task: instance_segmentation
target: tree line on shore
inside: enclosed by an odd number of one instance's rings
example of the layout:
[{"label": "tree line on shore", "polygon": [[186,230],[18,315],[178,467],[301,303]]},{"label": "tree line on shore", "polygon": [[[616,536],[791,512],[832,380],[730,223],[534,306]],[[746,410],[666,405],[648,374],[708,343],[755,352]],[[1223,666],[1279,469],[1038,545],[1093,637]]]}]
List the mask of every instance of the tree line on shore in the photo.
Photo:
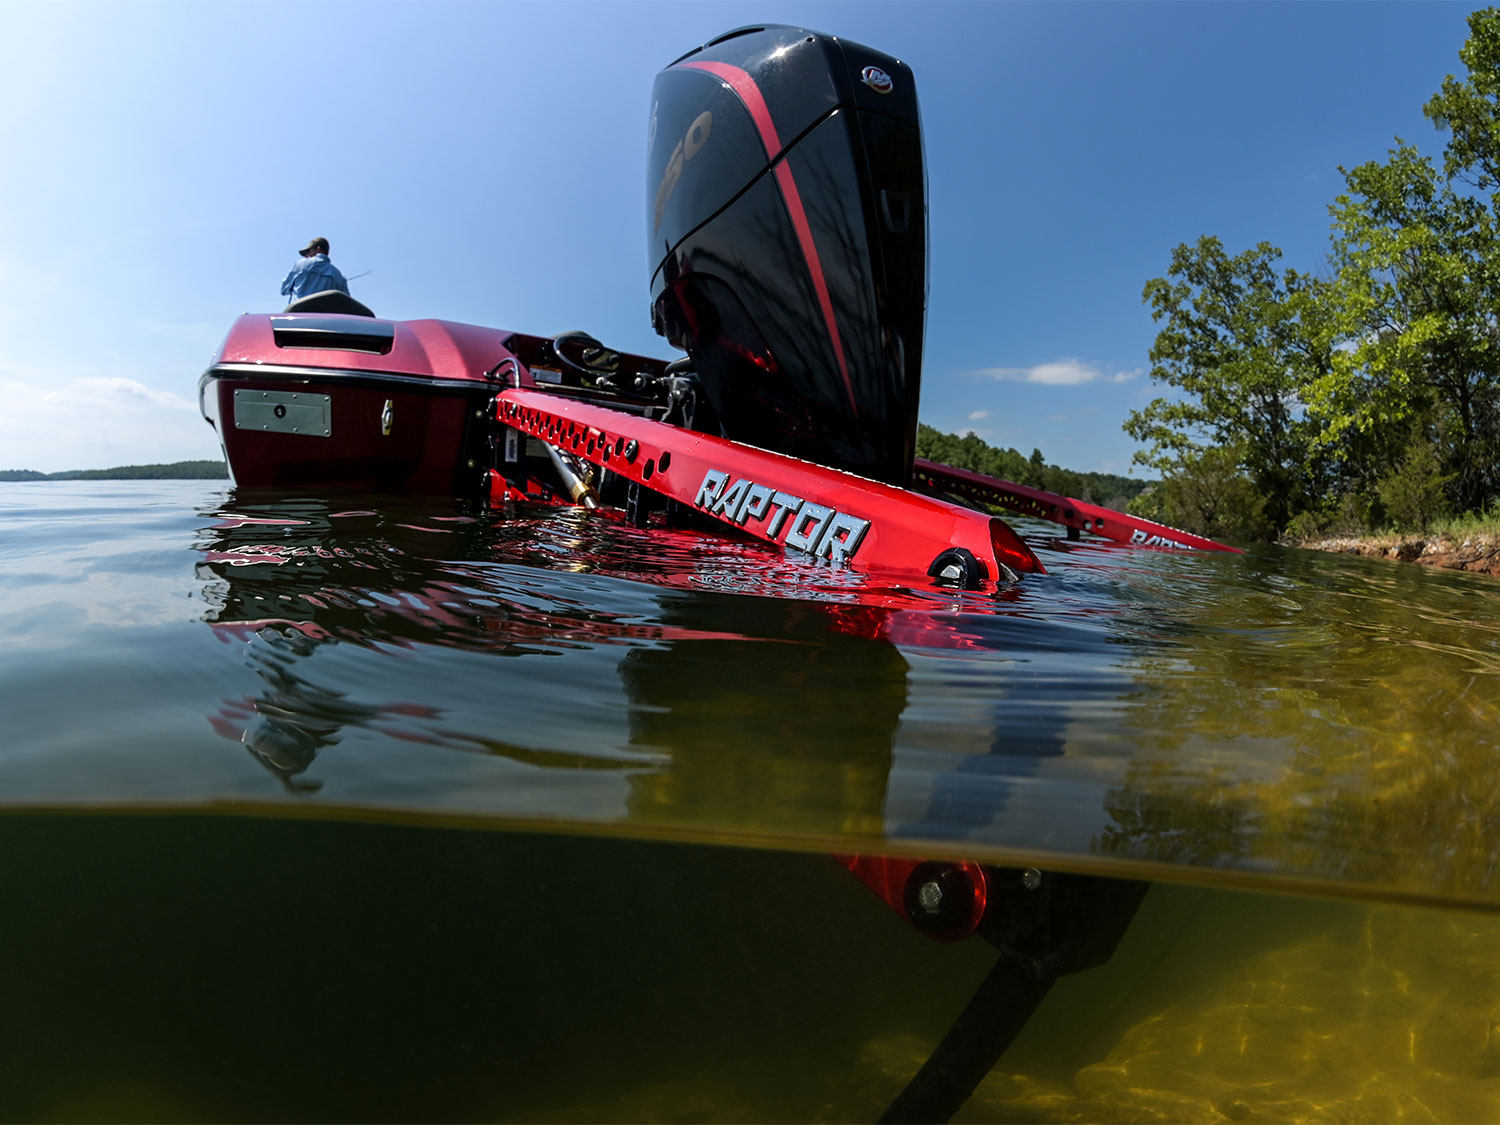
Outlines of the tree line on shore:
[{"label": "tree line on shore", "polygon": [[118,467],[98,470],[75,470],[46,473],[30,470],[0,470],[0,481],[87,480],[126,479],[134,480],[153,479],[228,479],[227,464],[221,460],[205,460]]},{"label": "tree line on shore", "polygon": [[1385,158],[1340,171],[1346,188],[1329,206],[1332,225],[1328,257],[1308,272],[1279,268],[1280,250],[1267,241],[1233,255],[1211,234],[1175,247],[1166,275],[1146,283],[1142,298],[1161,327],[1150,353],[1152,379],[1173,391],[1128,416],[1123,429],[1144,445],[1134,459],[1161,476],[1160,483],[1129,502],[1134,513],[1204,534],[1252,539],[1392,528],[1416,531],[1445,516],[1491,512],[1500,500],[1500,8],[1471,13],[1468,37],[1459,52],[1467,77],[1448,76],[1422,110],[1446,139],[1439,162],[1397,137]]},{"label": "tree line on shore", "polygon": [[994,448],[971,432],[960,438],[920,423],[917,434],[916,453],[918,457],[1116,509],[1123,509],[1150,487],[1151,482],[1108,473],[1078,472],[1046,464],[1040,450],[1034,448],[1029,458],[1013,448]]}]

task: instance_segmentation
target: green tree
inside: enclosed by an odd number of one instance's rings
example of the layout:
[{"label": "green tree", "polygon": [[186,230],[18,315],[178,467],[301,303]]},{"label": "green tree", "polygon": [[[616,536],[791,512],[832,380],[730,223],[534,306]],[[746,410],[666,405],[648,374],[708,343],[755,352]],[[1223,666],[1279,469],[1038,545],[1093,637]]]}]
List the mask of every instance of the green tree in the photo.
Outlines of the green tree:
[{"label": "green tree", "polygon": [[1492,8],[1469,14],[1470,36],[1458,53],[1469,73],[1464,81],[1448,75],[1437,92],[1424,107],[1424,113],[1438,129],[1450,129],[1451,136],[1445,151],[1445,171],[1448,176],[1465,180],[1478,188],[1500,188],[1500,10]]},{"label": "green tree", "polygon": [[1046,464],[1043,454],[1039,448],[1034,447],[1020,482],[1035,487],[1043,487],[1046,476]]},{"label": "green tree", "polygon": [[1337,309],[1348,344],[1336,352],[1330,370],[1309,389],[1309,404],[1323,426],[1317,442],[1321,449],[1366,447],[1365,455],[1381,477],[1415,446],[1434,445],[1460,509],[1479,509],[1500,484],[1500,337],[1494,317],[1500,298],[1495,259],[1500,256],[1493,215],[1482,199],[1462,191],[1412,146],[1399,142],[1386,159],[1343,171],[1349,189],[1329,209],[1335,220],[1332,261],[1336,271]]},{"label": "green tree", "polygon": [[1156,322],[1165,322],[1150,351],[1152,378],[1177,390],[1172,398],[1159,398],[1129,416],[1123,428],[1149,447],[1134,458],[1170,477],[1212,448],[1235,449],[1248,479],[1265,502],[1266,518],[1278,530],[1321,489],[1319,460],[1312,456],[1314,429],[1303,407],[1304,388],[1330,371],[1334,341],[1325,281],[1292,270],[1276,271],[1281,251],[1267,242],[1231,257],[1218,239],[1208,235],[1176,247],[1166,276],[1149,281],[1142,292]]},{"label": "green tree", "polygon": [[1241,468],[1244,452],[1233,445],[1185,453],[1158,486],[1130,501],[1129,512],[1188,531],[1212,537],[1252,540],[1273,537],[1277,529],[1271,527],[1265,514],[1266,498]]},{"label": "green tree", "polygon": [[1143,297],[1162,326],[1151,352],[1153,378],[1176,391],[1129,416],[1124,429],[1148,447],[1135,457],[1163,473],[1163,486],[1142,504],[1203,506],[1186,500],[1188,482],[1225,482],[1234,476],[1211,450],[1232,450],[1275,528],[1345,525],[1353,518],[1418,525],[1449,506],[1478,511],[1500,494],[1500,8],[1471,13],[1468,38],[1459,52],[1468,74],[1447,77],[1423,110],[1436,127],[1450,131],[1440,166],[1398,137],[1385,159],[1339,169],[1347,187],[1328,209],[1334,221],[1327,275],[1277,273],[1279,251],[1265,242],[1233,258],[1209,235],[1175,249],[1168,274],[1146,284]]},{"label": "green tree", "polygon": [[[1470,35],[1458,54],[1469,71],[1464,79],[1448,76],[1423,110],[1437,128],[1450,130],[1441,167],[1398,138],[1386,159],[1341,170],[1348,188],[1329,209],[1334,221],[1331,264],[1335,272],[1333,300],[1345,346],[1335,351],[1329,372],[1308,389],[1308,403],[1321,428],[1316,444],[1323,455],[1341,463],[1345,493],[1380,501],[1390,516],[1411,523],[1424,511],[1452,500],[1463,510],[1478,510],[1500,491],[1500,242],[1496,218],[1500,192],[1500,11],[1492,9],[1469,15]],[[1444,491],[1417,504],[1412,491]]]},{"label": "green tree", "polygon": [[1447,513],[1449,507],[1446,493],[1453,474],[1444,472],[1436,449],[1431,442],[1419,437],[1410,444],[1398,465],[1378,481],[1377,491],[1387,517],[1400,528],[1423,531],[1437,518]]},{"label": "green tree", "polygon": [[1147,482],[1105,473],[1080,473],[1047,464],[1040,450],[1034,449],[1029,460],[1012,447],[1003,449],[990,446],[971,431],[961,438],[919,423],[916,446],[917,456],[954,467],[982,473],[1003,480],[1035,486],[1090,502],[1103,502],[1105,506],[1123,508],[1130,499],[1149,486]]}]

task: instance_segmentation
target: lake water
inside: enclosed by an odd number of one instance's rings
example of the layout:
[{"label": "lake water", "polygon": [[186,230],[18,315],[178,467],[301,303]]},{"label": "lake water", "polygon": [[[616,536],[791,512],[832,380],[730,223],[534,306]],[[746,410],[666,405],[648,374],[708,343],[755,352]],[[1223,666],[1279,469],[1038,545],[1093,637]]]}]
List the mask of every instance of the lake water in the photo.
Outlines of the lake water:
[{"label": "lake water", "polygon": [[[836,856],[894,854],[1040,871],[1043,886],[1151,884],[1104,965],[1061,978],[955,1121],[1193,1120],[1497,1121],[1500,1107],[1500,584],[1477,576],[1266,547],[1238,557],[1067,543],[1045,525],[1016,522],[1049,571],[996,596],[885,588],[739,540],[630,526],[601,512],[240,495],[221,482],[40,482],[0,486],[0,1120],[874,1120],[902,1090],[997,963],[987,940],[930,941],[846,870]],[[1061,948],[1093,923],[1050,934]]]}]

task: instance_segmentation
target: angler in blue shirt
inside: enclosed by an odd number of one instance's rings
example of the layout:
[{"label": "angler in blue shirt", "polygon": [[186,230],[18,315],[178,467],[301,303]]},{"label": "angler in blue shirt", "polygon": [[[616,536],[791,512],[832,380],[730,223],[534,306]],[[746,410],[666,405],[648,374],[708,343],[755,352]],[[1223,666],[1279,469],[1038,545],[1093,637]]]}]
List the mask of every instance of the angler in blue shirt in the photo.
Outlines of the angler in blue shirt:
[{"label": "angler in blue shirt", "polygon": [[319,237],[311,240],[300,252],[301,258],[289,273],[281,286],[280,292],[291,301],[315,293],[332,289],[349,294],[347,282],[339,270],[331,262],[328,256],[330,248],[328,239]]}]

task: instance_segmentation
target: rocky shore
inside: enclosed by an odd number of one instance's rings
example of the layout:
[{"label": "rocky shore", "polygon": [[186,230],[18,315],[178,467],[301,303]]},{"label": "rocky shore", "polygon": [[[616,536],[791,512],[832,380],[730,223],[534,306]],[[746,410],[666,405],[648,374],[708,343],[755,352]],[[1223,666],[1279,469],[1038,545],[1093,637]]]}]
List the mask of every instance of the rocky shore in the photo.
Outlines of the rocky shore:
[{"label": "rocky shore", "polygon": [[1308,541],[1287,541],[1287,545],[1310,549],[1377,557],[1429,566],[1470,571],[1500,577],[1500,534],[1485,533],[1458,537],[1447,535],[1401,537],[1392,535],[1364,537],[1340,537]]}]

